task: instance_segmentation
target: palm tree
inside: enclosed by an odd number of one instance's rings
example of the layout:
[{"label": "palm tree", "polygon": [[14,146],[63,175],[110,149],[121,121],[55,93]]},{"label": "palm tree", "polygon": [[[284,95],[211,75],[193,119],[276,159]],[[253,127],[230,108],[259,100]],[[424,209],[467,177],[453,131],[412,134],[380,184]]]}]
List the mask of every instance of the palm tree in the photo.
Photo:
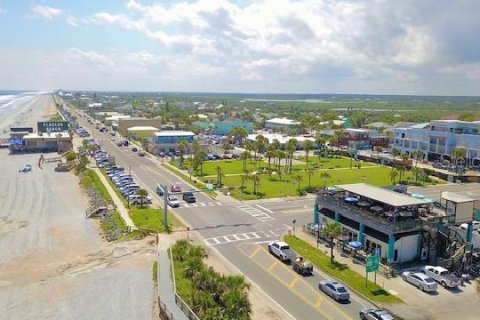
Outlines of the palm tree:
[{"label": "palm tree", "polygon": [[306,164],[307,170],[309,167],[309,154],[311,149],[312,151],[313,146],[313,142],[309,140],[305,140],[304,143],[304,148],[306,155]]},{"label": "palm tree", "polygon": [[291,172],[293,164],[293,154],[296,149],[298,145],[298,141],[296,139],[292,138],[287,142],[286,148],[288,155],[289,161],[288,172]]},{"label": "palm tree", "polygon": [[311,169],[310,167],[308,170],[307,168],[308,184],[309,188],[311,188],[311,177],[314,175],[315,171],[316,170]]},{"label": "palm tree", "polygon": [[269,151],[265,152],[265,157],[267,157],[268,161],[268,169],[270,169],[271,159],[274,158],[275,154],[275,152],[271,150],[267,150]]},{"label": "palm tree", "polygon": [[399,156],[401,154],[401,150],[397,147],[392,147],[391,151],[392,157],[392,171],[394,170],[395,166],[395,158]]},{"label": "palm tree", "polygon": [[240,158],[243,162],[243,171],[246,171],[247,169],[247,160],[250,156],[250,153],[247,151],[245,151],[241,153]]},{"label": "palm tree", "polygon": [[399,173],[397,169],[393,169],[395,170],[391,170],[390,173],[390,177],[393,185],[394,185],[397,177],[398,177]]},{"label": "palm tree", "polygon": [[243,139],[248,136],[248,132],[242,127],[238,127],[238,126],[234,128],[233,128],[228,135],[229,136],[233,136],[234,138],[234,142],[240,144],[238,145],[243,145]]},{"label": "palm tree", "polygon": [[248,152],[249,154],[250,157],[251,155],[251,153],[254,149],[255,151],[255,143],[249,140],[248,139],[245,143],[245,148]]},{"label": "palm tree", "polygon": [[145,198],[148,196],[148,191],[144,189],[139,189],[137,193],[140,198],[140,205],[142,209],[143,207]]},{"label": "palm tree", "polygon": [[297,192],[301,191],[300,190],[300,184],[303,180],[303,176],[299,174],[295,176],[297,185]]},{"label": "palm tree", "polygon": [[71,162],[76,160],[78,158],[78,154],[75,151],[71,150],[72,151],[68,151],[65,155],[65,159],[66,157],[67,162]]},{"label": "palm tree", "polygon": [[249,171],[248,170],[244,170],[244,172],[240,177],[241,181],[239,182],[241,183],[240,187],[241,193],[243,193],[246,187],[246,183],[250,177],[249,175]]},{"label": "palm tree", "polygon": [[340,224],[336,222],[331,222],[333,223],[327,223],[323,229],[321,231],[322,236],[328,239],[329,239],[331,252],[331,261],[333,264],[334,260],[333,249],[334,243],[334,239],[341,235],[342,233],[342,228]]},{"label": "palm tree", "polygon": [[322,148],[325,148],[326,151],[326,149],[325,142],[326,144],[326,139],[322,137],[317,137],[315,141],[316,146],[317,144],[318,152],[318,160],[320,163],[320,159],[322,155]]},{"label": "palm tree", "polygon": [[257,153],[261,153],[262,152],[264,147],[265,147],[265,142],[266,140],[264,136],[263,135],[259,135],[256,137],[255,146],[255,153],[254,157],[255,161],[255,164],[257,164]]},{"label": "palm tree", "polygon": [[177,144],[180,154],[180,167],[183,167],[184,157],[185,150],[187,149],[188,145],[186,141],[187,140],[182,139],[178,142],[178,146]]},{"label": "palm tree", "polygon": [[331,179],[331,176],[328,171],[323,171],[320,176],[324,183],[324,190],[326,187],[327,180]]},{"label": "palm tree", "polygon": [[414,181],[417,182],[419,170],[418,172],[418,163],[419,159],[423,158],[423,152],[420,150],[418,149],[413,152],[412,151],[412,155],[415,159],[415,170],[413,170],[414,172]]},{"label": "palm tree", "polygon": [[402,180],[403,174],[405,172],[407,165],[407,161],[409,158],[409,157],[408,153],[405,152],[400,155],[402,159],[402,164],[400,172],[400,180]]},{"label": "palm tree", "polygon": [[218,187],[221,187],[222,185],[222,178],[226,176],[225,175],[223,171],[223,168],[221,166],[217,166],[216,168],[217,176],[217,183]]},{"label": "palm tree", "polygon": [[224,154],[226,154],[231,148],[230,142],[228,141],[226,141],[223,145],[222,147],[224,151]]}]

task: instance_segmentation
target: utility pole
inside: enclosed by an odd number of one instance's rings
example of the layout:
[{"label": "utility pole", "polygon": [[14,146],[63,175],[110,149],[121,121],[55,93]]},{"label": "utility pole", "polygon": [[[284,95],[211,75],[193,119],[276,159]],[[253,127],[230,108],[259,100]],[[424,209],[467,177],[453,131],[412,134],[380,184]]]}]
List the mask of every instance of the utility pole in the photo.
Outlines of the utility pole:
[{"label": "utility pole", "polygon": [[168,199],[168,195],[169,195],[167,186],[163,185],[161,185],[162,190],[163,188],[164,202],[164,226],[167,231],[168,231],[168,205],[167,203]]}]

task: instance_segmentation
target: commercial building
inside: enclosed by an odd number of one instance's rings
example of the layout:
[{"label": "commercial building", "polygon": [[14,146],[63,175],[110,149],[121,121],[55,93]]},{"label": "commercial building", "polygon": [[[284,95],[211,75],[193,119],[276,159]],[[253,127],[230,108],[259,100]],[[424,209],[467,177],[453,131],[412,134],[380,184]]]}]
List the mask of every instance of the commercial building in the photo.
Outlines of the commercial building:
[{"label": "commercial building", "polygon": [[337,185],[334,190],[322,192],[317,195],[314,211],[314,222],[318,224],[325,224],[331,222],[338,222],[342,227],[344,237],[348,241],[356,241],[360,242],[365,252],[375,253],[390,263],[401,263],[418,259],[427,259],[428,252],[422,249],[422,236],[423,222],[419,217],[429,209],[430,203],[424,199],[419,199],[408,195],[362,183],[357,184]]},{"label": "commercial building", "polygon": [[403,128],[393,128],[393,146],[397,147],[403,152],[410,154],[416,150],[421,150],[424,154],[426,159],[433,161],[441,160],[445,159],[449,160],[452,153],[456,148],[465,150],[465,158],[467,166],[480,167],[480,121],[470,122],[455,120],[436,120],[429,123],[418,124]]},{"label": "commercial building", "polygon": [[[55,152],[62,153],[73,149],[72,137],[70,133],[63,129],[68,129],[68,125],[66,126],[57,124],[64,124],[61,122],[39,122],[38,127],[39,131],[37,133],[33,132],[33,128],[28,127],[20,128],[10,128],[9,149],[12,153],[21,152]],[[54,130],[63,130],[58,132]],[[46,131],[52,131],[50,132],[44,132]]]},{"label": "commercial building", "polygon": [[265,123],[265,129],[279,129],[279,130],[291,128],[300,124],[300,122],[293,120],[285,118],[272,118],[274,119],[266,120]]},{"label": "commercial building", "polygon": [[245,129],[250,134],[253,130],[253,123],[240,120],[241,119],[236,119],[232,121],[222,121],[206,122],[202,122],[198,121],[193,123],[194,126],[203,129],[207,132],[211,134],[220,135],[226,135],[230,132],[236,127],[241,127]]},{"label": "commercial building", "polygon": [[170,152],[174,152],[178,151],[178,143],[183,140],[187,142],[188,147],[190,148],[194,138],[195,134],[193,132],[187,131],[167,130],[165,131],[155,132],[153,138],[153,144],[152,149],[153,147],[152,153],[157,155],[163,152],[167,153]]},{"label": "commercial building", "polygon": [[374,146],[383,146],[385,147],[389,145],[389,139],[382,133],[376,130],[366,129],[362,129],[348,128],[348,129],[342,129],[343,135],[339,140],[338,144],[341,146],[347,146],[347,147],[359,150],[363,150],[372,148]]},{"label": "commercial building", "polygon": [[159,131],[159,128],[157,128],[150,126],[134,126],[136,127],[131,127],[127,129],[128,134],[126,135],[130,137],[140,138],[144,138],[151,137],[154,133]]},{"label": "commercial building", "polygon": [[[157,128],[161,128],[162,126],[162,119],[160,118],[149,119],[145,118],[134,118],[131,117],[127,118],[122,118],[118,119],[118,126],[116,130],[122,135],[126,137],[128,136],[128,129],[134,127],[144,127],[149,126]],[[113,127],[113,122],[112,125]]]}]

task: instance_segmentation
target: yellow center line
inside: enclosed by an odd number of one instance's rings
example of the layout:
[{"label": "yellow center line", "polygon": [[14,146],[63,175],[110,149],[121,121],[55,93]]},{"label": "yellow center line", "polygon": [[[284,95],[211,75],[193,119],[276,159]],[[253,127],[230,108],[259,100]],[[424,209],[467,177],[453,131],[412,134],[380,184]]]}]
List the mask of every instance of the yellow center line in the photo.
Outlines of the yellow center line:
[{"label": "yellow center line", "polygon": [[317,308],[317,310],[320,306],[323,300],[320,296],[315,304],[315,308]]},{"label": "yellow center line", "polygon": [[249,257],[252,258],[253,258],[260,252],[261,248],[259,245]]}]

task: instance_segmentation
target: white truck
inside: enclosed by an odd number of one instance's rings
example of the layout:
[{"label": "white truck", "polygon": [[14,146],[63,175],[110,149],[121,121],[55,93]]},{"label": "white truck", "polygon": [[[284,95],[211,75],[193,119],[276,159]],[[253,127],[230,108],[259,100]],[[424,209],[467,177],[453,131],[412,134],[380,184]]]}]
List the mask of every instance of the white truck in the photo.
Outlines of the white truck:
[{"label": "white truck", "polygon": [[287,243],[279,241],[273,241],[268,244],[268,251],[279,259],[284,262],[290,262],[294,260],[296,256],[296,254],[292,251]]},{"label": "white truck", "polygon": [[442,267],[436,266],[430,266],[426,265],[422,270],[424,273],[442,285],[443,287],[448,288],[454,288],[460,285],[461,283],[461,279],[452,274],[446,269]]}]

